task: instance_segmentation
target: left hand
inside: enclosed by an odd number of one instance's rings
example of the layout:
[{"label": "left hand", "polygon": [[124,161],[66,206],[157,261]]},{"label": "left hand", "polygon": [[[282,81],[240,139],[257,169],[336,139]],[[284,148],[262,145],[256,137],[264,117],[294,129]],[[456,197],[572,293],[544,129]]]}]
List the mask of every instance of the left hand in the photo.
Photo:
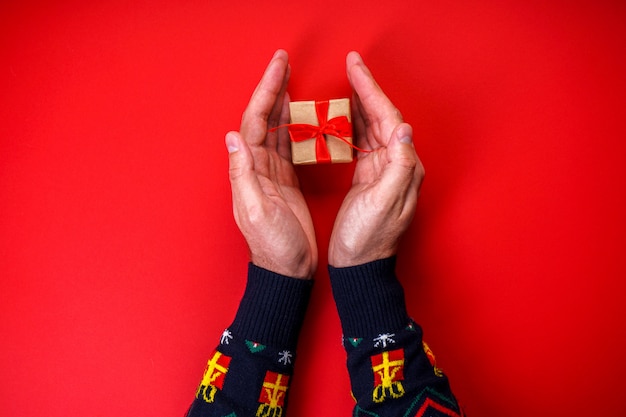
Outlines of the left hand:
[{"label": "left hand", "polygon": [[234,217],[249,246],[252,262],[256,265],[280,274],[296,278],[311,278],[317,270],[318,253],[312,219],[302,193],[291,161],[290,142],[287,131],[283,129],[273,132],[267,132],[273,127],[289,122],[289,98],[286,92],[290,70],[287,53],[279,49],[274,55],[253,94],[243,116],[239,132],[228,132],[225,140],[229,155],[229,174],[232,191]]}]

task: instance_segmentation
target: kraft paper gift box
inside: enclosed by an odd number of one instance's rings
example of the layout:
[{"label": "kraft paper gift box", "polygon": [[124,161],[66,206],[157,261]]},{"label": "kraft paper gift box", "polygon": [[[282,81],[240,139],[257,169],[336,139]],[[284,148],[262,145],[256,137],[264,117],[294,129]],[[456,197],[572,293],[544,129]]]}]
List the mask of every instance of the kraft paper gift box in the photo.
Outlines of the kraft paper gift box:
[{"label": "kraft paper gift box", "polygon": [[348,98],[323,101],[300,101],[290,102],[291,124],[288,126],[291,139],[292,159],[293,164],[308,164],[331,163],[351,162],[353,158],[352,133],[350,106],[350,102]]}]

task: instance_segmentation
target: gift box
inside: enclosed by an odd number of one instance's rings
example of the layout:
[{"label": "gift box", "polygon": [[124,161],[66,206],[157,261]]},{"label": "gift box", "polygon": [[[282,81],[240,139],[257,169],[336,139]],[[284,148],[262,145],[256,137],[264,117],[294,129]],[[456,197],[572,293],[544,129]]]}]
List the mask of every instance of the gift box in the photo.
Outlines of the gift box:
[{"label": "gift box", "polygon": [[351,162],[353,158],[352,130],[349,99],[335,99],[324,101],[297,101],[289,103],[291,118],[291,122],[288,127],[291,140],[292,160],[293,164],[309,164],[332,163]]}]

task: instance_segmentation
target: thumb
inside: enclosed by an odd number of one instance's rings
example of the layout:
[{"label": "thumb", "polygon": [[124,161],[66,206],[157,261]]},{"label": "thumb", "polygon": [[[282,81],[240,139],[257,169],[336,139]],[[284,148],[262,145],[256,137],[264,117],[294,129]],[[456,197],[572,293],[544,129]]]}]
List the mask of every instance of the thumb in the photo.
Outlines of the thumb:
[{"label": "thumb", "polygon": [[250,148],[239,132],[231,131],[226,134],[225,139],[225,144],[229,154],[229,176],[232,191],[234,207],[235,211],[242,208],[242,204],[255,200],[259,195],[261,188],[257,177],[254,170],[254,160]]},{"label": "thumb", "polygon": [[387,154],[388,162],[381,176],[381,189],[394,194],[405,191],[410,185],[413,179],[416,168],[419,162],[412,140],[413,134],[411,126],[406,123],[401,123],[395,128],[387,145]]},{"label": "thumb", "polygon": [[225,135],[225,143],[229,156],[229,176],[231,181],[236,180],[243,175],[245,175],[247,171],[251,171],[254,169],[254,165],[252,156],[248,146],[242,138],[239,132],[231,131]]}]

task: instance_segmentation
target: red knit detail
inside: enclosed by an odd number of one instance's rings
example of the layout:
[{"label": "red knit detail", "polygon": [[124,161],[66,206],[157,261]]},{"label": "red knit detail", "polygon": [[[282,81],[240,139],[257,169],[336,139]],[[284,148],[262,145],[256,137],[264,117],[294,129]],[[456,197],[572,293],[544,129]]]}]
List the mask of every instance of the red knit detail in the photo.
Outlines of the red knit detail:
[{"label": "red knit detail", "polygon": [[436,402],[430,398],[427,398],[423,404],[417,412],[414,417],[423,417],[428,408],[432,408],[448,416],[453,417],[463,417],[462,415]]}]

